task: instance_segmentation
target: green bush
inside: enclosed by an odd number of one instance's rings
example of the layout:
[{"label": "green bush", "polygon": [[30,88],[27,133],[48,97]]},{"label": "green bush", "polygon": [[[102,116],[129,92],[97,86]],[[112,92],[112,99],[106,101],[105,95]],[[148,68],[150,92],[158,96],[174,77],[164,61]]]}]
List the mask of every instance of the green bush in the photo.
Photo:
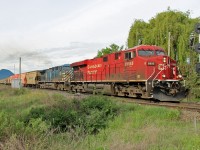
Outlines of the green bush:
[{"label": "green bush", "polygon": [[66,131],[70,131],[71,129],[76,130],[78,129],[81,133],[92,134],[98,133],[99,131],[107,126],[108,121],[116,116],[119,112],[119,107],[113,102],[107,98],[106,97],[92,96],[80,101],[81,100],[75,100],[71,103],[63,103],[63,101],[58,101],[59,103],[52,107],[48,107],[34,108],[31,109],[29,114],[25,117],[24,121],[27,125],[28,124],[30,123],[31,119],[36,119],[40,118],[48,124],[49,124],[51,128],[58,129],[62,132]]},{"label": "green bush", "polygon": [[42,121],[42,120],[41,118],[37,118],[37,119],[32,118],[32,120],[31,118],[28,124],[25,128],[25,133],[28,135],[43,135],[41,134],[47,132],[50,126],[50,124],[49,126],[46,122]]},{"label": "green bush", "polygon": [[25,117],[24,121],[27,125],[31,119],[42,118],[43,118],[43,117],[45,114],[45,108],[43,107],[36,107],[38,108],[33,108],[31,109],[29,114]]},{"label": "green bush", "polygon": [[44,119],[51,123],[51,125],[53,128],[57,128],[61,131],[64,131],[69,130],[74,127],[76,123],[76,119],[78,116],[77,111],[73,110],[74,109],[65,110],[57,108],[52,109],[49,113],[47,113],[44,117]]},{"label": "green bush", "polygon": [[105,97],[101,97],[93,96],[88,98],[83,101],[81,101],[80,106],[81,113],[83,113],[87,115],[88,115],[92,114],[90,113],[95,111],[98,112],[98,111],[103,113],[102,114],[101,116],[105,118],[105,119],[108,118],[112,118],[117,115],[120,108],[115,104],[117,103],[112,102],[112,101]]}]

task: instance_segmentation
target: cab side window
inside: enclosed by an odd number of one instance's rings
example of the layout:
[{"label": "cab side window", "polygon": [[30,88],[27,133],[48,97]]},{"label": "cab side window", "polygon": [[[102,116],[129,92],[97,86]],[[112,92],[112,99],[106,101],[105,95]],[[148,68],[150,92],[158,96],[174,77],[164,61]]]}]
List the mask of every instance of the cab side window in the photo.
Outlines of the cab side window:
[{"label": "cab side window", "polygon": [[108,61],[108,57],[106,56],[107,57],[103,57],[103,62],[107,62]]},{"label": "cab side window", "polygon": [[125,55],[125,59],[128,60],[132,59],[132,58],[136,57],[136,52],[134,51],[132,52],[126,52]]},{"label": "cab side window", "polygon": [[118,60],[120,56],[121,53],[115,53],[115,60]]},{"label": "cab side window", "polygon": [[127,60],[131,59],[131,52],[126,52],[125,55],[125,59]]}]

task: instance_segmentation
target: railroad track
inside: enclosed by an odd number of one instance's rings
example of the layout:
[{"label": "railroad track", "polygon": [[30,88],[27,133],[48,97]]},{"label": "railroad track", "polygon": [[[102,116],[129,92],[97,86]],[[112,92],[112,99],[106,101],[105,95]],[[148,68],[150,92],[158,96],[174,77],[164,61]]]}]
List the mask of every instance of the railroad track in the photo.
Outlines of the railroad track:
[{"label": "railroad track", "polygon": [[126,98],[128,99],[123,99],[123,102],[131,103],[135,103],[143,105],[156,106],[165,107],[177,109],[186,110],[198,112],[200,112],[200,104],[197,103],[187,102],[174,103],[170,102],[158,102],[147,100],[134,99]]},{"label": "railroad track", "polygon": [[[199,112],[200,114],[200,104],[192,102],[181,102],[177,103],[179,102],[174,103],[170,102],[160,102],[147,99],[149,100],[147,100],[131,98],[119,97],[115,97],[114,96],[115,100],[128,103],[132,103],[144,105],[154,106],[165,107],[177,109],[186,110],[190,111]],[[49,91],[57,93],[62,94],[66,96],[73,95],[77,98],[80,97],[78,98],[82,97],[83,98],[87,96],[92,95],[92,94],[87,93],[83,94],[79,93],[74,93],[76,94],[69,93],[65,91],[60,91],[47,89],[43,89],[41,90]],[[107,96],[109,95],[104,95]]]}]

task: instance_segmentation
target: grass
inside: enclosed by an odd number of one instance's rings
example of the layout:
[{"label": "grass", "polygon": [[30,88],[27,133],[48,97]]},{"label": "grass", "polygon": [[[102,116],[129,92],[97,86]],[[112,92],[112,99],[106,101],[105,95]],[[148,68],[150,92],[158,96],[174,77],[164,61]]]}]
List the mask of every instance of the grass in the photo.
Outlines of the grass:
[{"label": "grass", "polygon": [[[135,111],[126,113],[120,116],[110,123],[109,128],[103,131],[96,136],[90,135],[81,143],[85,143],[78,149],[84,149],[84,147],[90,147],[90,149],[150,149],[196,149],[200,148],[200,132],[195,132],[192,122],[184,122],[180,121],[179,116],[180,112],[176,110],[171,110],[163,108],[151,107],[135,106],[138,108]],[[87,143],[91,140],[92,142]]]},{"label": "grass", "polygon": [[[128,150],[137,149],[144,150],[148,149],[153,150],[167,149],[171,150],[194,149],[200,149],[200,120],[197,119],[196,130],[194,124],[194,117],[191,112],[191,119],[184,120],[184,116],[182,112],[178,110],[159,107],[144,106],[133,104],[126,104],[118,102],[108,103],[103,103],[104,99],[100,96],[86,98],[83,103],[81,100],[76,101],[76,108],[81,109],[84,105],[84,110],[91,115],[84,121],[94,121],[102,113],[95,113],[96,108],[108,110],[112,106],[118,110],[116,115],[107,120],[106,127],[100,129],[98,133],[92,134],[89,132],[83,132],[81,125],[75,128],[70,128],[68,131],[64,132],[56,128],[51,128],[51,125],[41,117],[29,118],[29,122],[25,124],[24,120],[34,108],[48,108],[50,111],[56,108],[65,109],[71,108],[71,106],[74,101],[72,97],[67,97],[57,93],[49,93],[43,90],[36,90],[26,89],[22,91],[14,90],[0,85],[0,149],[45,149],[59,150],[61,149],[94,150],[92,149],[101,150],[119,150],[124,149]],[[101,117],[96,120],[99,121]],[[96,99],[100,101],[95,101]]]}]

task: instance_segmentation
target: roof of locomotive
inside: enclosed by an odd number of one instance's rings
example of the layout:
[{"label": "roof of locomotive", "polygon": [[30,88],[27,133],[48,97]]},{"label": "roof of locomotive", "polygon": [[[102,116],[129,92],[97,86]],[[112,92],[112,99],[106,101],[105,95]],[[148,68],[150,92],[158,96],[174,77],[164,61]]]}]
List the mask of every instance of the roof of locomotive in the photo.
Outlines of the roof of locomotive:
[{"label": "roof of locomotive", "polygon": [[[164,50],[164,49],[158,46],[154,45],[139,45],[128,49],[122,50],[118,52],[110,53],[112,54],[122,52],[133,50],[135,49],[136,50],[141,50],[139,49],[147,50],[151,49],[152,50],[159,50],[157,49],[165,51]],[[87,65],[88,60],[97,59],[97,58],[91,58],[93,59],[88,59],[72,63],[70,66],[73,67],[78,66]],[[102,58],[108,55],[111,55],[109,54],[99,57],[100,58]]]},{"label": "roof of locomotive", "polygon": [[50,69],[58,67],[70,67],[70,64],[65,64],[63,65],[56,66],[49,68],[47,69]]},{"label": "roof of locomotive", "polygon": [[85,59],[87,60],[84,60],[72,63],[70,66],[72,67],[77,66],[87,65],[87,61],[90,59]]},{"label": "roof of locomotive", "polygon": [[137,46],[136,46],[132,48],[130,48],[124,51],[126,51],[136,49],[137,50],[142,49],[147,50],[151,49],[152,50],[159,50],[157,49],[161,50],[165,50],[164,49],[158,46],[154,45],[139,45]]}]

